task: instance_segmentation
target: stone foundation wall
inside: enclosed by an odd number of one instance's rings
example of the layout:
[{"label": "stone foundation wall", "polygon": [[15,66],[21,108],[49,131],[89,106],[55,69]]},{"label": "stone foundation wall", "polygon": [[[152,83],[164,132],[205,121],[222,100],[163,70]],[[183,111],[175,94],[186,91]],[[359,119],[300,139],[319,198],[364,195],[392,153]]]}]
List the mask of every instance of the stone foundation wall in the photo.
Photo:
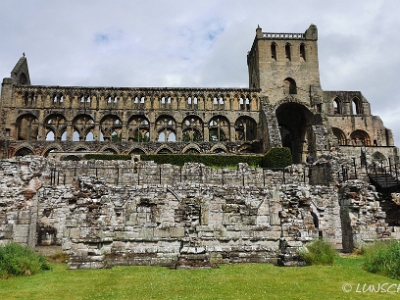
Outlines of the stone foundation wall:
[{"label": "stone foundation wall", "polygon": [[[210,267],[224,263],[248,262],[294,264],[295,250],[318,236],[309,212],[309,206],[313,207],[319,218],[321,232],[336,248],[342,249],[343,234],[350,238],[354,246],[379,238],[386,238],[399,231],[396,226],[389,226],[385,221],[385,214],[380,207],[380,199],[372,186],[365,182],[356,180],[330,186],[310,185],[301,181],[296,183],[282,184],[283,173],[270,171],[270,177],[265,186],[247,185],[228,185],[184,182],[173,184],[150,184],[112,185],[94,176],[79,176],[71,184],[54,186],[40,184],[51,176],[52,162],[38,157],[23,157],[2,162],[0,170],[0,243],[15,242],[28,245],[61,245],[63,250],[70,255],[69,268],[100,268],[118,265],[159,265],[173,268]],[[292,171],[299,177],[302,173],[293,167]],[[343,222],[343,216],[348,216],[349,223]],[[244,166],[241,170],[248,175]],[[237,170],[227,171],[236,174]],[[173,171],[169,176],[175,176]]]}]

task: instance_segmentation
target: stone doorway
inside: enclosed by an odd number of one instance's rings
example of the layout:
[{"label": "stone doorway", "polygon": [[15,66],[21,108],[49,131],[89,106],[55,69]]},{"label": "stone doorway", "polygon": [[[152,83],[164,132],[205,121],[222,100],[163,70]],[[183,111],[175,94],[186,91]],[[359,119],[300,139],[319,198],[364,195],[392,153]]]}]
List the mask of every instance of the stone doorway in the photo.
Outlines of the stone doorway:
[{"label": "stone doorway", "polygon": [[313,114],[303,105],[296,103],[289,102],[281,105],[277,108],[276,113],[279,124],[282,146],[290,148],[292,153],[293,163],[304,163],[307,155],[311,150],[308,141],[308,131],[311,127],[313,118]]}]

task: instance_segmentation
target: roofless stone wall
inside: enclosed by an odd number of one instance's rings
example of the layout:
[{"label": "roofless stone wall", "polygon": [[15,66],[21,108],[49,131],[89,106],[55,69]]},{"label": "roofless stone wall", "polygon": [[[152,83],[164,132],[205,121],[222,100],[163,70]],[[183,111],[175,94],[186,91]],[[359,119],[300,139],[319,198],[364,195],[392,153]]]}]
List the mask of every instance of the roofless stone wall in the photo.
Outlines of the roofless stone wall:
[{"label": "roofless stone wall", "polygon": [[118,265],[157,265],[175,268],[208,267],[224,263],[236,263],[245,262],[298,264],[288,260],[298,247],[318,236],[308,210],[311,205],[319,216],[321,233],[338,248],[356,246],[364,242],[396,235],[398,229],[385,223],[385,213],[381,210],[378,196],[373,187],[362,181],[353,181],[346,184],[329,186],[311,186],[303,182],[282,184],[282,172],[272,172],[271,178],[265,186],[247,185],[230,185],[183,182],[172,184],[138,184],[134,181],[129,185],[114,185],[94,176],[77,176],[72,184],[51,186],[41,184],[49,179],[54,162],[40,157],[24,157],[1,162],[0,172],[0,244],[12,241],[29,245],[61,245],[63,250],[70,255],[69,268],[100,268]]}]

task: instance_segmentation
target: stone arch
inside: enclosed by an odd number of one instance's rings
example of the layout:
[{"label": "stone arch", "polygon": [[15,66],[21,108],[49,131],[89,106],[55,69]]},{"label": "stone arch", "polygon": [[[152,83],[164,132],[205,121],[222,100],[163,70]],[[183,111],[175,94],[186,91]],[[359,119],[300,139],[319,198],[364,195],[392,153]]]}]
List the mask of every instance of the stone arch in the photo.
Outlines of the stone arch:
[{"label": "stone arch", "polygon": [[45,130],[45,131],[46,138],[49,132],[53,132],[55,141],[61,141],[61,138],[66,131],[67,129],[67,122],[65,117],[61,114],[51,114],[45,118],[44,124]]},{"label": "stone arch", "polygon": [[338,141],[338,145],[345,145],[347,144],[346,137],[345,133],[340,129],[335,127],[332,127],[333,134],[334,134]]},{"label": "stone arch", "polygon": [[155,152],[157,154],[172,154],[174,153],[173,149],[172,149],[166,145],[163,145],[159,147]]},{"label": "stone arch", "polygon": [[203,135],[204,129],[204,125],[203,120],[199,117],[194,115],[190,115],[185,118],[182,122],[182,141],[185,142],[199,142],[204,140]]},{"label": "stone arch", "polygon": [[257,124],[255,120],[250,117],[245,116],[241,116],[236,120],[235,125],[235,140],[246,141],[256,140],[257,138]]},{"label": "stone arch", "polygon": [[217,115],[217,116],[212,117],[208,124],[209,130],[209,140],[210,142],[214,142],[229,141],[230,139],[230,124],[229,120],[225,117],[221,115]]},{"label": "stone arch", "polygon": [[37,117],[32,114],[24,114],[20,116],[19,116],[16,121],[17,129],[17,139],[20,140],[37,140],[38,134],[38,130],[39,126]]},{"label": "stone arch", "polygon": [[146,152],[143,148],[139,147],[135,147],[127,152],[129,153],[127,154],[146,154]]},{"label": "stone arch", "polygon": [[314,149],[306,149],[306,145],[311,145],[308,143],[313,117],[313,115],[308,108],[300,104],[293,102],[285,102],[276,109],[276,114],[280,130],[282,146],[290,148],[292,153],[293,163],[303,163],[308,152],[310,152]]},{"label": "stone arch", "polygon": [[94,122],[93,118],[89,115],[85,114],[78,114],[73,120],[73,124],[74,132],[77,136],[79,141],[85,141],[86,137],[89,132],[93,132],[94,126]]},{"label": "stone arch", "polygon": [[182,153],[201,153],[201,150],[199,146],[195,144],[192,144],[192,143],[188,145],[182,149]]},{"label": "stone arch", "polygon": [[47,157],[49,153],[53,151],[53,150],[60,151],[60,152],[63,151],[62,147],[59,145],[55,143],[48,145],[45,149],[44,151],[43,149],[41,156]]},{"label": "stone arch", "polygon": [[342,101],[339,97],[335,97],[333,100],[333,113],[336,114],[342,114],[343,112]]},{"label": "stone arch", "polygon": [[379,162],[386,162],[387,159],[385,155],[378,151],[377,151],[372,154],[372,156],[373,160]]},{"label": "stone arch", "polygon": [[122,122],[121,120],[118,116],[110,114],[103,117],[100,122],[100,131],[102,135],[102,140],[107,141],[117,142],[121,141],[122,137],[121,135],[122,133]]},{"label": "stone arch", "polygon": [[100,151],[98,151],[104,153],[111,152],[113,154],[118,154],[119,152],[119,151],[116,147],[109,145],[102,147]]},{"label": "stone arch", "polygon": [[83,145],[79,145],[75,146],[72,150],[73,151],[78,151],[76,152],[83,151],[90,151],[88,147]]},{"label": "stone arch", "polygon": [[176,142],[176,123],[175,119],[171,116],[167,115],[162,115],[157,118],[156,123],[157,140],[160,142],[166,142],[173,141],[174,137]]},{"label": "stone arch", "polygon": [[16,150],[13,156],[19,156],[34,155],[34,152],[31,146],[22,146],[17,149]]},{"label": "stone arch", "polygon": [[150,123],[148,119],[148,118],[143,115],[134,115],[129,119],[128,124],[128,140],[130,141],[141,142],[149,142],[150,140]]},{"label": "stone arch", "polygon": [[225,145],[219,143],[215,145],[210,149],[210,152],[215,153],[227,153],[229,152]]},{"label": "stone arch", "polygon": [[371,142],[370,137],[368,133],[362,130],[356,130],[351,133],[350,137],[352,145],[365,146],[370,146],[371,144]]}]

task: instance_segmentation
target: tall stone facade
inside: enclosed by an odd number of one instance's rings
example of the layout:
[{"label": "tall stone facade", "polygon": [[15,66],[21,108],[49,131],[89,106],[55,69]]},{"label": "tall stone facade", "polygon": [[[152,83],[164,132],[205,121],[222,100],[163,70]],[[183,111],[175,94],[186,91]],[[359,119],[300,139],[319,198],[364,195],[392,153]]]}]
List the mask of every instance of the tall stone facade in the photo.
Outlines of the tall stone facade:
[{"label": "tall stone facade", "polygon": [[316,157],[338,148],[353,156],[360,156],[361,150],[382,160],[390,158],[397,161],[397,151],[394,146],[392,132],[384,126],[380,118],[372,115],[369,103],[359,91],[323,91],[320,82],[318,59],[318,33],[316,25],[312,25],[303,33],[266,33],[257,27],[255,40],[247,57],[249,76],[249,88],[146,88],[78,87],[31,85],[26,56],[21,58],[11,73],[11,77],[3,79],[0,104],[1,111],[0,132],[0,152],[3,158],[32,154],[46,156],[52,151],[63,152],[87,151],[92,152],[108,152],[121,154],[160,153],[252,153],[261,154],[276,146],[286,146],[292,149],[293,163],[302,163],[309,154]]}]

